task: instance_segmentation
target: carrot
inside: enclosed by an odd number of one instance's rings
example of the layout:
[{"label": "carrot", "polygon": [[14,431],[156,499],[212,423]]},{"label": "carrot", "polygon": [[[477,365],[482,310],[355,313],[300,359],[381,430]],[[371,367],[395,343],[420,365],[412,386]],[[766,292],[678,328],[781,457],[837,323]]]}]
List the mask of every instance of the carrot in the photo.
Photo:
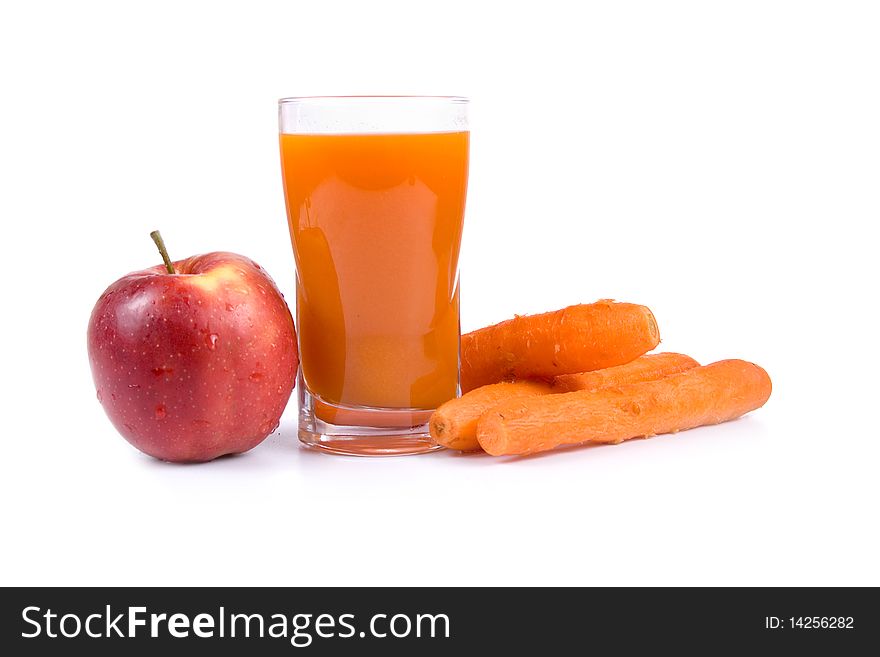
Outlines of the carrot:
[{"label": "carrot", "polygon": [[663,353],[642,356],[627,364],[584,373],[559,376],[550,384],[539,381],[527,381],[505,382],[481,386],[440,406],[430,418],[430,431],[435,442],[449,448],[464,451],[476,451],[480,449],[476,433],[478,420],[483,413],[506,400],[574,390],[592,390],[658,378],[698,366],[697,362],[688,356],[672,353]]},{"label": "carrot", "polygon": [[568,392],[580,390],[596,390],[604,388],[657,379],[696,367],[700,364],[690,357],[682,354],[670,352],[644,355],[626,364],[583,373],[560,375],[553,380],[553,392]]},{"label": "carrot", "polygon": [[588,442],[617,443],[636,437],[647,437],[731,420],[763,405],[771,394],[771,382],[766,372],[758,366],[741,360],[726,360],[671,375],[661,379],[594,391],[582,391],[511,400],[500,404],[484,414],[478,422],[477,436],[481,447],[491,455],[528,454],[552,449],[558,446]]},{"label": "carrot", "polygon": [[603,300],[595,303],[572,306],[553,312],[528,316],[521,316],[463,335],[461,341],[461,385],[464,393],[479,386],[506,380],[538,378],[550,379],[558,375],[576,373],[625,364],[659,345],[659,332],[654,316],[648,308],[639,305]]},{"label": "carrot", "polygon": [[478,420],[483,413],[503,401],[545,394],[552,392],[551,384],[540,381],[517,381],[492,384],[479,387],[457,398],[450,400],[443,404],[432,414],[429,424],[430,433],[435,442],[448,448],[464,451],[476,451],[480,449],[476,434]]}]

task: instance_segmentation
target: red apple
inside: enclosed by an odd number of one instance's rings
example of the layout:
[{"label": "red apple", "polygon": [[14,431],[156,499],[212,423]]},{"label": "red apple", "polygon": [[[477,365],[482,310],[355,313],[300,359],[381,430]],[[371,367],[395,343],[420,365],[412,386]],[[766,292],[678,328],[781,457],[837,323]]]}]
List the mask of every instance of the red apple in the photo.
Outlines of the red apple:
[{"label": "red apple", "polygon": [[[252,449],[274,430],[294,388],[298,362],[295,329],[289,309],[274,282],[260,266],[246,257],[230,253],[214,252],[128,274],[111,285],[100,297],[89,320],[88,353],[98,397],[115,428],[136,448],[159,459],[178,462],[197,462]],[[172,265],[175,273],[168,273],[167,266]]]}]

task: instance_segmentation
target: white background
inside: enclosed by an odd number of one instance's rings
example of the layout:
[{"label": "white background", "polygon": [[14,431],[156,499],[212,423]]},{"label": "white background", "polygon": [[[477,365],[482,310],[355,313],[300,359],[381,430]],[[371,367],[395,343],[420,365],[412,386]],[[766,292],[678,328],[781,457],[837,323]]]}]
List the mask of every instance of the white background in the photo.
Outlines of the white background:
[{"label": "white background", "polygon": [[[409,584],[799,584],[880,585],[878,559],[877,293],[876,226],[880,211],[880,12],[869,2],[446,2],[4,2],[0,11],[0,216],[3,222],[2,419],[0,582],[4,584]],[[276,98],[287,95],[361,93],[463,94],[472,97],[472,167],[461,269],[464,331],[509,317],[607,297],[650,305],[660,322],[664,349],[686,352],[702,362],[740,356],[765,366],[775,388],[767,407],[733,423],[618,446],[569,450],[522,460],[441,453],[414,458],[369,460],[325,456],[298,447],[292,403],[277,434],[246,455],[197,466],[172,466],[141,455],[115,433],[95,398],[85,348],[87,315],[103,289],[126,272],[160,262],[147,233],[160,227],[174,258],[220,249],[242,252],[266,266],[290,300],[294,276],[282,197],[277,149]]]}]

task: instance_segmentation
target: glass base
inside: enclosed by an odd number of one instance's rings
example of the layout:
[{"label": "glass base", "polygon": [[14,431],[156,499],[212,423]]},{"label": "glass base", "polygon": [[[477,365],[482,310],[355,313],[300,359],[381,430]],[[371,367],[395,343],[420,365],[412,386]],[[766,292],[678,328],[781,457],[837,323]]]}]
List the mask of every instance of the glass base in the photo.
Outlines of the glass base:
[{"label": "glass base", "polygon": [[432,411],[421,409],[392,409],[334,404],[324,401],[308,392],[300,375],[298,382],[300,407],[298,437],[301,442],[310,447],[333,454],[356,456],[399,456],[425,453],[442,449],[430,436],[428,422]]}]

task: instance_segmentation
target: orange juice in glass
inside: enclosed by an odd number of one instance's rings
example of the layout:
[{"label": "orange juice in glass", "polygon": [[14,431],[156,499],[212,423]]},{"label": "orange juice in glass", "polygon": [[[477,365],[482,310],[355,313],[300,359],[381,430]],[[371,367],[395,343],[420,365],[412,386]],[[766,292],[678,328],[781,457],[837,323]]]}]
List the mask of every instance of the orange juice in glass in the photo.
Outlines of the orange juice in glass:
[{"label": "orange juice in glass", "polygon": [[435,407],[459,394],[459,310],[458,265],[467,183],[469,143],[466,100],[459,97],[311,97],[281,99],[279,108],[282,175],[297,276],[296,312],[301,364],[299,379],[299,439],[309,445],[336,453],[363,455],[395,455],[419,453],[436,449],[427,432],[427,421]]}]

